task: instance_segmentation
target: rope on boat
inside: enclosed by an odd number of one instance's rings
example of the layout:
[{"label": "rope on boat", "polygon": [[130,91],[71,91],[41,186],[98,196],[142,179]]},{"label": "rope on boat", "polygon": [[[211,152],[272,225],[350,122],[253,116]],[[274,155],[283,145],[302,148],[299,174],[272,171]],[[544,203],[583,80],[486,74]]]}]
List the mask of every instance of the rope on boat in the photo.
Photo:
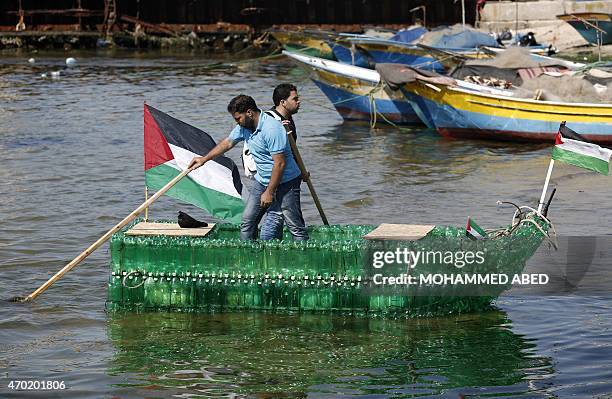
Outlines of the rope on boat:
[{"label": "rope on boat", "polygon": [[[264,56],[246,59],[237,61],[212,63],[208,65],[205,65],[200,68],[205,69],[214,69],[222,67],[229,67],[238,65],[254,63],[255,62],[259,62],[280,57],[284,55],[279,52],[279,47],[269,54]],[[242,50],[236,53],[235,55],[240,53]]]},{"label": "rope on boat", "polygon": [[548,233],[544,231],[538,223],[532,219],[523,219],[517,224],[526,223],[530,223],[534,225],[543,235],[553,247],[556,251],[558,248],[558,243],[557,239],[556,232],[553,225],[551,223],[551,227],[553,230],[553,234],[551,239],[551,237]]},{"label": "rope on boat", "polygon": [[144,284],[146,279],[143,278],[141,282],[137,285],[131,286],[127,284],[126,283],[127,279],[133,274],[139,274],[139,272],[137,271],[130,271],[123,277],[122,281],[122,285],[127,288],[130,289],[134,289],[138,288]]},{"label": "rope on boat", "polygon": [[[558,248],[558,243],[556,230],[554,224],[546,217],[540,214],[533,208],[529,206],[520,206],[514,213],[512,219],[510,229],[495,230],[491,230],[491,234],[495,234],[495,237],[498,237],[510,234],[516,230],[522,223],[532,223],[542,234],[553,247],[556,251]],[[535,214],[536,215],[549,225],[552,231],[552,234],[544,230],[534,219]],[[521,216],[525,214],[525,218]],[[528,213],[524,211],[531,211]]]}]

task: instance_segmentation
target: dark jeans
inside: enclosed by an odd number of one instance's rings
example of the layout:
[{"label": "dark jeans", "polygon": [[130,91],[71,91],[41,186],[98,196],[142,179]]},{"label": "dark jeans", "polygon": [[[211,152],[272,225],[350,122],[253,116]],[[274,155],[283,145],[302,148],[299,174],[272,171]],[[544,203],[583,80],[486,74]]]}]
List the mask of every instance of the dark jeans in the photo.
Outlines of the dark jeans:
[{"label": "dark jeans", "polygon": [[243,214],[242,218],[240,238],[243,240],[251,240],[255,238],[258,224],[265,213],[269,212],[277,213],[273,214],[265,217],[271,221],[266,222],[262,228],[261,239],[270,239],[275,238],[278,226],[276,217],[279,211],[295,241],[308,240],[308,236],[301,210],[300,195],[301,175],[294,179],[285,183],[279,185],[274,196],[274,200],[269,208],[265,209],[260,206],[260,197],[267,188],[260,183],[254,180]]}]

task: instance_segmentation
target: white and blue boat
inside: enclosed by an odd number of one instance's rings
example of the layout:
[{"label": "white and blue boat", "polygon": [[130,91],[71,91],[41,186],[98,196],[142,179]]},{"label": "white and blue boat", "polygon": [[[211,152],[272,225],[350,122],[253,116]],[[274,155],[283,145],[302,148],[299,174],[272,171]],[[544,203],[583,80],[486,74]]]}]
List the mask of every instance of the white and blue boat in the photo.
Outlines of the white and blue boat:
[{"label": "white and blue boat", "polygon": [[374,70],[305,55],[284,51],[283,53],[311,73],[311,79],[321,90],[334,106],[338,113],[346,120],[368,121],[372,124],[379,122],[404,125],[421,124],[421,121],[410,104],[401,92],[392,90],[381,82],[380,75]]}]

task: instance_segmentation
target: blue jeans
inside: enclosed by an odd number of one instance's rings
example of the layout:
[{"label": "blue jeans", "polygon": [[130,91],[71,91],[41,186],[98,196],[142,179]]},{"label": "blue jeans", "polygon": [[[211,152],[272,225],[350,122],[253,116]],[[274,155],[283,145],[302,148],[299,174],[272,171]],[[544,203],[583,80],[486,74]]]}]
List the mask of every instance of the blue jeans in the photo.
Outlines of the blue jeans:
[{"label": "blue jeans", "polygon": [[[265,209],[260,206],[260,197],[267,188],[260,183],[254,180],[242,217],[240,237],[243,240],[251,240],[255,239],[258,224],[264,215],[270,212],[281,213],[286,224],[295,241],[308,240],[308,236],[301,210],[300,199],[300,193],[301,175],[294,179],[279,185],[274,196],[273,202],[269,208]],[[275,238],[274,227],[270,225],[267,227],[262,227],[262,235],[261,239],[270,239]]]},{"label": "blue jeans", "polygon": [[265,240],[278,239],[282,240],[283,236],[283,228],[284,222],[283,215],[281,210],[269,210],[264,215],[261,227],[260,238],[261,240]]}]

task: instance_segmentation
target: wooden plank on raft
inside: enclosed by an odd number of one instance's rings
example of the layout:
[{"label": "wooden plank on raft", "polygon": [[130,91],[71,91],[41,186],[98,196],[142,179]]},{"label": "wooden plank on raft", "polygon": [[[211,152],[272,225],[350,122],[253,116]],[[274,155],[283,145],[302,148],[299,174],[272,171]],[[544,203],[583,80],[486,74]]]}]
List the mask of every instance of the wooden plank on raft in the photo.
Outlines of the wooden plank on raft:
[{"label": "wooden plank on raft", "polygon": [[208,227],[194,228],[182,228],[176,223],[166,223],[144,222],[140,222],[125,233],[127,235],[138,235],[149,236],[156,235],[179,236],[206,236],[216,224],[209,224]]},{"label": "wooden plank on raft", "polygon": [[420,225],[398,224],[381,224],[374,230],[363,237],[364,239],[373,240],[389,240],[410,241],[414,241],[424,237],[436,226],[432,225]]}]

